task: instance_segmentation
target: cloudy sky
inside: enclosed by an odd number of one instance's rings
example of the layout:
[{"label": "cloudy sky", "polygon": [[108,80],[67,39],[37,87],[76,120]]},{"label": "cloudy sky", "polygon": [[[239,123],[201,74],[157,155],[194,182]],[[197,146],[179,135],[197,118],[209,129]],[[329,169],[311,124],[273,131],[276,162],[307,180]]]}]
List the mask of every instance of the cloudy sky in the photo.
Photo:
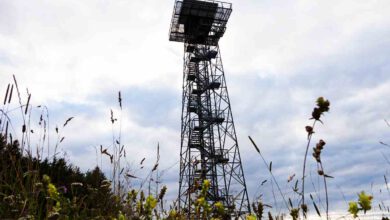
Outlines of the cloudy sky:
[{"label": "cloudy sky", "polygon": [[[324,117],[324,124],[317,127],[313,142],[323,138],[327,143],[322,156],[327,173],[335,177],[329,183],[332,210],[347,210],[342,194],[351,201],[361,189],[372,192],[377,199],[390,200],[380,194],[380,189],[385,189],[383,175],[388,174],[389,165],[383,155],[390,157],[390,149],[378,141],[390,143],[390,128],[383,119],[390,119],[390,0],[334,0],[320,1],[298,0],[232,0],[233,10],[227,31],[220,44],[246,178],[251,199],[263,193],[266,203],[273,204],[270,182],[260,187],[262,181],[270,177],[246,136],[251,135],[268,161],[273,161],[273,171],[282,187],[288,191],[287,178],[295,173],[300,179],[306,140],[305,126],[311,123],[309,119],[316,97],[323,96],[331,101],[331,111]],[[14,73],[24,93],[26,87],[31,92],[33,105],[45,105],[50,109],[50,126],[61,125],[68,117],[75,116],[74,120],[61,133],[67,137],[60,147],[70,161],[86,170],[98,164],[94,147],[101,145],[108,146],[112,141],[112,127],[110,121],[110,108],[119,119],[120,112],[117,106],[117,93],[121,90],[123,99],[122,124],[122,138],[128,153],[128,162],[139,176],[145,175],[138,166],[140,160],[146,156],[146,166],[153,166],[158,141],[161,148],[161,169],[166,169],[162,180],[169,186],[171,199],[176,196],[180,139],[181,90],[183,44],[167,41],[174,0],[115,0],[58,1],[40,0],[31,1],[13,0],[0,0],[0,89],[3,94]],[[309,156],[309,167],[314,183],[317,179],[314,160]],[[308,188],[316,195],[315,188]]]}]

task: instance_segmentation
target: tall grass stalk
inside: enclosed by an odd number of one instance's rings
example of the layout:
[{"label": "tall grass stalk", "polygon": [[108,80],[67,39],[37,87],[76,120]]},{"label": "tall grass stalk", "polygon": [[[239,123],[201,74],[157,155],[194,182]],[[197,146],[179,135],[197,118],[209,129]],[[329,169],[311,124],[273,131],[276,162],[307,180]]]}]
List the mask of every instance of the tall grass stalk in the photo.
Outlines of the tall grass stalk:
[{"label": "tall grass stalk", "polygon": [[[314,133],[314,129],[317,121],[322,123],[321,117],[324,113],[329,111],[330,102],[322,97],[319,97],[316,102],[316,107],[313,108],[311,120],[314,120],[312,126],[306,126],[305,128],[308,136],[307,137],[308,139],[305,151],[304,158],[302,177],[302,189],[301,193],[302,195],[301,206],[303,218],[307,218],[307,205],[305,202],[305,187],[306,167],[307,157],[312,137]],[[318,175],[323,175],[324,179],[324,183],[326,198],[326,211],[327,219],[329,219],[329,213],[328,209],[329,206],[328,193],[326,181],[326,177],[330,177],[325,174],[324,171],[321,159],[320,158],[321,152],[325,143],[321,140],[316,146],[316,148],[314,148],[313,157],[316,159],[317,163],[320,167],[318,170]]]},{"label": "tall grass stalk", "polygon": [[[308,152],[310,145],[313,133],[314,133],[313,131],[316,124],[317,120],[314,120],[314,121],[311,127],[310,128],[307,127],[307,131],[309,129],[311,128],[311,131],[308,131],[308,138],[306,147],[304,157],[302,173],[302,204],[305,204],[305,180],[306,170],[307,158]],[[306,216],[306,214],[303,209],[302,211],[304,216]]]},{"label": "tall grass stalk", "polygon": [[249,135],[248,137],[249,139],[255,148],[256,150],[259,154],[263,162],[270,174],[274,182],[278,189],[279,193],[281,196],[287,209],[290,211],[290,208],[285,197],[285,196],[282,191],[274,175],[273,174],[272,170],[267,162],[261,153],[260,149],[258,147],[254,141]]}]

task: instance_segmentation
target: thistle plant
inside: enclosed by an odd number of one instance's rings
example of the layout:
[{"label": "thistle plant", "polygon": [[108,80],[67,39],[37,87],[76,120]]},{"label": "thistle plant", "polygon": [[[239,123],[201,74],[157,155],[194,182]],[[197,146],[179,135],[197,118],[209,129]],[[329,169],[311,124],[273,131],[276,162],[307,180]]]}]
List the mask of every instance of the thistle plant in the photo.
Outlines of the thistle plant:
[{"label": "thistle plant", "polygon": [[[316,102],[316,108],[315,106],[312,112],[312,118],[309,119],[314,121],[313,122],[312,126],[306,126],[305,128],[308,135],[307,138],[308,139],[305,153],[304,158],[302,176],[302,186],[301,197],[302,195],[301,205],[303,217],[306,218],[307,214],[307,206],[305,202],[305,187],[306,167],[307,157],[309,148],[312,138],[313,134],[315,133],[314,130],[316,123],[319,122],[324,123],[321,121],[321,117],[324,113],[329,111],[330,102],[322,97],[319,97]],[[327,204],[326,209],[327,217],[328,219],[328,199],[325,200],[327,200]],[[322,169],[321,167],[322,173],[323,171],[323,167]],[[322,167],[322,162],[321,164],[320,162],[321,166]]]}]

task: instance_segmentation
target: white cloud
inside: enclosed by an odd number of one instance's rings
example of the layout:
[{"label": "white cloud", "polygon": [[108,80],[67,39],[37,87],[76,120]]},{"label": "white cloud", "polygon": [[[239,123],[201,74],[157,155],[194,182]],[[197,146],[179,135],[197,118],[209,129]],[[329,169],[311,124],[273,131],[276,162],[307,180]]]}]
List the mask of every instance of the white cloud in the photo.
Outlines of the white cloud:
[{"label": "white cloud", "polygon": [[[12,66],[5,64],[1,65],[1,74],[8,74],[15,73],[21,81],[28,81],[29,86],[41,101],[50,100],[62,100],[66,98],[74,101],[86,99],[88,95],[99,93],[116,88],[121,88],[132,85],[141,85],[153,87],[163,84],[174,84],[180,87],[180,58],[175,60],[175,56],[167,47],[171,44],[167,39],[167,32],[169,25],[170,13],[167,9],[168,4],[149,2],[118,1],[114,3],[100,4],[94,1],[86,2],[41,2],[16,2],[5,4],[6,9],[12,12],[14,19],[10,21],[13,25],[12,34],[1,36],[0,50],[8,56],[16,64]],[[172,72],[172,66],[177,66],[176,70],[178,74]],[[150,84],[151,80],[156,83]]]},{"label": "white cloud", "polygon": [[[283,181],[294,172],[299,176],[306,139],[305,129],[316,97],[325,96],[331,100],[331,112],[324,117],[325,125],[318,125],[315,138],[324,138],[329,146],[324,153],[328,163],[336,165],[329,170],[338,176],[349,176],[368,168],[386,171],[375,151],[379,140],[388,141],[388,131],[382,119],[389,118],[388,96],[390,85],[390,71],[388,51],[390,47],[390,2],[385,0],[371,1],[358,0],[336,1],[277,1],[233,0],[233,13],[225,36],[221,41],[221,47],[243,161],[250,193],[255,193],[260,178],[268,178],[266,171],[247,138],[247,134],[254,137],[269,161],[273,161],[275,171]],[[142,157],[155,158],[155,145],[160,141],[161,149],[162,167],[168,167],[179,159],[180,99],[182,75],[182,44],[168,41],[168,31],[173,2],[152,0],[136,1],[20,1],[0,1],[0,92],[4,91],[13,74],[17,76],[21,88],[27,87],[33,93],[33,104],[46,104],[51,110],[52,124],[61,124],[68,116],[76,117],[64,132],[66,139],[62,147],[70,154],[70,160],[85,169],[94,166],[96,160],[93,146],[111,143],[111,129],[109,120],[110,96],[114,101],[117,90],[122,90],[124,99],[131,96],[130,103],[126,103],[123,120],[123,139],[131,155],[130,162],[136,165]],[[361,189],[355,188],[369,184],[370,179],[378,178],[378,174],[367,171],[357,182],[342,187],[352,187],[348,196]],[[375,162],[370,165],[363,163],[350,169],[351,163],[364,159],[357,154],[351,154],[357,149],[361,151],[373,150],[372,154],[367,155],[367,160]],[[178,170],[175,166],[167,174],[168,183],[173,185],[178,176]],[[174,198],[175,190],[171,190],[170,198]],[[178,93],[175,98],[170,93]]]},{"label": "white cloud", "polygon": [[[248,71],[256,72],[260,75],[273,75],[282,76],[295,73],[305,68],[316,67],[324,60],[331,59],[344,53],[345,46],[353,43],[355,37],[363,32],[370,32],[374,33],[379,30],[386,30],[390,25],[390,20],[387,12],[390,10],[390,4],[385,1],[336,1],[316,2],[303,0],[301,1],[244,1],[234,1],[234,10],[226,36],[222,40],[222,51],[226,63],[231,64],[226,67],[234,73],[244,73]],[[359,48],[368,42],[361,42],[355,46]]]}]

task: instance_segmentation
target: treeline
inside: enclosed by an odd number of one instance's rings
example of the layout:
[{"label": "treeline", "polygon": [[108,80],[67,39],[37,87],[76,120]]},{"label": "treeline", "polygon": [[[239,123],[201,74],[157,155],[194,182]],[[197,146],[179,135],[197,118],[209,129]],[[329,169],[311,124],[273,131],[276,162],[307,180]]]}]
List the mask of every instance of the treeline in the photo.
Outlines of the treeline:
[{"label": "treeline", "polygon": [[36,158],[22,153],[18,140],[7,143],[4,136],[0,134],[0,215],[2,219],[23,217],[40,219],[49,218],[55,219],[60,216],[67,216],[77,218],[89,217],[87,218],[99,217],[104,218],[110,216],[116,216],[120,209],[118,200],[111,191],[111,184],[102,172],[98,167],[90,171],[84,173],[77,167],[67,163],[65,159],[55,157],[51,160],[46,159],[42,160]]}]

